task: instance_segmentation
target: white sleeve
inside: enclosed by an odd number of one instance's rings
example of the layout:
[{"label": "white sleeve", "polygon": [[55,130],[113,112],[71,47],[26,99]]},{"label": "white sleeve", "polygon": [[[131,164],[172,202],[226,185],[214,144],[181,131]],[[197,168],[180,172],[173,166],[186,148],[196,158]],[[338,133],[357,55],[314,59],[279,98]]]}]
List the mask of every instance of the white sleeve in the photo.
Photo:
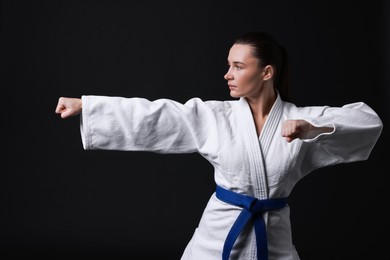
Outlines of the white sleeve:
[{"label": "white sleeve", "polygon": [[82,96],[83,107],[81,118],[81,131],[83,146],[86,150],[98,149],[111,150],[151,151],[161,153],[185,153],[198,152],[205,156],[212,156],[217,154],[218,146],[217,122],[213,111],[209,105],[198,98],[194,98],[183,104],[167,99],[160,99],[153,101],[141,98],[132,98],[97,96]]},{"label": "white sleeve", "polygon": [[[349,162],[365,160],[368,158],[380,135],[383,127],[382,121],[373,109],[363,102],[357,102],[338,107],[324,107],[319,115],[311,117],[304,118],[313,125],[318,127],[329,126],[333,127],[334,131],[330,133],[321,134],[311,139],[304,139],[305,142],[317,143],[328,155],[318,153],[317,164],[323,164],[325,160],[332,163],[330,164],[345,162]],[[333,159],[325,158],[329,156]],[[317,157],[314,153],[313,158]]]}]

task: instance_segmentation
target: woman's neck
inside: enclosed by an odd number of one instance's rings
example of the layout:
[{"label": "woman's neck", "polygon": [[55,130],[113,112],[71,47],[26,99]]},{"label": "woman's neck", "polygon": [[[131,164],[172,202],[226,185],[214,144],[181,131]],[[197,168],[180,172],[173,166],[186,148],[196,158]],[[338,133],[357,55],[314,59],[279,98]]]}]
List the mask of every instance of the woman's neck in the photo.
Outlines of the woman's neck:
[{"label": "woman's neck", "polygon": [[267,88],[256,96],[252,97],[246,97],[248,103],[251,109],[253,117],[258,119],[262,119],[266,117],[269,113],[276,99],[277,95],[274,89],[272,88]]},{"label": "woman's neck", "polygon": [[246,97],[248,104],[249,104],[256,129],[257,134],[259,137],[261,133],[269,113],[275,101],[277,96],[276,93],[273,88],[268,88],[268,91],[263,91],[260,93],[255,97]]}]

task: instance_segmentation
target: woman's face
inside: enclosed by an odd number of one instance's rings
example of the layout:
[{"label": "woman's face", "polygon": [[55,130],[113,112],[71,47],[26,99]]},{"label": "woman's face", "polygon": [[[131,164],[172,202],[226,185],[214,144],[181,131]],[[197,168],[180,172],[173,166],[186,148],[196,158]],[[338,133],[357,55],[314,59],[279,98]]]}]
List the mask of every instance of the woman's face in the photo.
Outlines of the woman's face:
[{"label": "woman's face", "polygon": [[231,48],[229,52],[228,59],[228,64],[229,68],[227,72],[223,77],[228,81],[228,85],[230,90],[230,95],[235,98],[244,97],[256,97],[261,94],[261,90],[263,83],[263,68],[259,65],[259,60],[252,55],[252,46],[243,44],[234,44]]}]

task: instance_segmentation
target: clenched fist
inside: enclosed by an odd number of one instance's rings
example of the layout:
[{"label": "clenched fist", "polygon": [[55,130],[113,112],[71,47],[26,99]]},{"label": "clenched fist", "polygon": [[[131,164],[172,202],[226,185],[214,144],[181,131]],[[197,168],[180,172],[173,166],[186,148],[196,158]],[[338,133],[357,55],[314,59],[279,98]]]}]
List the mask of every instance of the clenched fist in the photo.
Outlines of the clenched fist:
[{"label": "clenched fist", "polygon": [[80,114],[82,109],[82,100],[79,98],[74,98],[60,97],[55,111],[56,113],[61,115],[61,118],[65,119],[66,118]]},{"label": "clenched fist", "polygon": [[323,133],[328,133],[333,131],[335,129],[332,127],[316,127],[304,120],[287,120],[283,122],[282,129],[282,136],[286,138],[287,142],[290,142],[297,138],[302,139],[314,138],[316,136]]}]

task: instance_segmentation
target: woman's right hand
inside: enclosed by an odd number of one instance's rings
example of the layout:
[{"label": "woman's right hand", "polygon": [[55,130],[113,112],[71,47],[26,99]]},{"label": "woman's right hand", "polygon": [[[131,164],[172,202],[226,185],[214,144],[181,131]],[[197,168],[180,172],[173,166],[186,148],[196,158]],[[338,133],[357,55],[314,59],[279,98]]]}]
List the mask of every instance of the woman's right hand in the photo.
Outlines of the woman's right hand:
[{"label": "woman's right hand", "polygon": [[66,118],[80,114],[82,109],[82,101],[80,98],[76,98],[60,97],[55,111],[56,113],[61,115],[61,118],[65,119]]}]

